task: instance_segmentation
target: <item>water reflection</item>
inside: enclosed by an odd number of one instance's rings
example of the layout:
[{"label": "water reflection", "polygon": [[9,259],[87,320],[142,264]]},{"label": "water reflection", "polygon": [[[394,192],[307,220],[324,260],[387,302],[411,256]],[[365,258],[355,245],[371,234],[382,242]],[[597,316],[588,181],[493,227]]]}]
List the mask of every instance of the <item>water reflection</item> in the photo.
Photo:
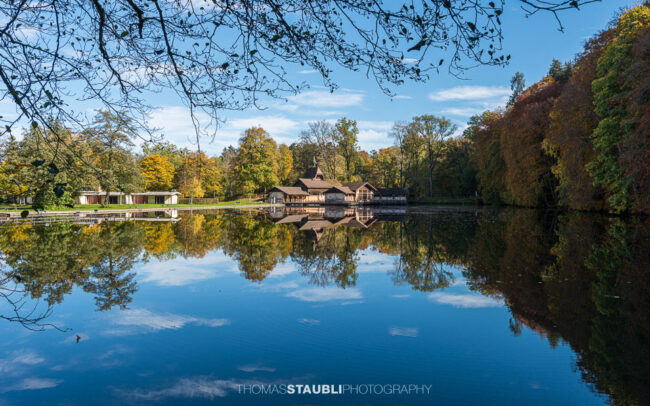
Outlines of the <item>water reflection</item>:
[{"label": "water reflection", "polygon": [[[235,260],[243,278],[259,284],[289,261],[313,287],[338,287],[350,292],[340,297],[352,300],[360,298],[354,289],[358,282],[360,256],[369,250],[391,256],[387,269],[388,277],[397,285],[406,285],[436,301],[470,308],[505,302],[511,313],[509,328],[515,336],[527,328],[536,332],[553,347],[566,342],[576,354],[576,365],[583,378],[596,392],[608,393],[615,404],[648,404],[650,400],[650,220],[634,218],[625,220],[596,215],[574,214],[555,215],[526,210],[483,211],[452,209],[434,211],[400,208],[354,210],[349,208],[277,209],[261,211],[181,213],[180,217],[156,215],[142,217],[56,222],[47,225],[29,223],[0,226],[1,259],[0,296],[7,304],[1,318],[35,330],[56,326],[50,319],[57,306],[77,287],[93,297],[96,310],[127,309],[139,292],[134,267],[140,262],[201,258],[218,249]],[[480,296],[449,294],[444,289],[463,281]],[[389,335],[416,337],[419,331],[413,327],[391,327]],[[125,310],[126,320],[155,318],[141,310]],[[216,321],[177,315],[188,323],[208,325]],[[454,274],[452,265],[460,267],[462,274]],[[318,320],[305,319],[307,324],[319,324]]]}]

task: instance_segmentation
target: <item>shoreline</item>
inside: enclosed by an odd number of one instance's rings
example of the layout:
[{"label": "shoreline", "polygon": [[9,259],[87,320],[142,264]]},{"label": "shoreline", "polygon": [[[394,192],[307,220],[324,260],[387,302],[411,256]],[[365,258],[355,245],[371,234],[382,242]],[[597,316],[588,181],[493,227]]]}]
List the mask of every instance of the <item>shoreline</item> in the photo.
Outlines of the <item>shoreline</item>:
[{"label": "shoreline", "polygon": [[[279,204],[272,204],[266,203],[262,204],[219,205],[195,206],[174,206],[164,207],[146,208],[96,209],[63,210],[57,211],[58,210],[38,212],[30,209],[27,218],[35,218],[53,216],[71,216],[83,214],[85,215],[102,214],[136,213],[151,212],[167,212],[175,210],[179,211],[196,210],[234,209],[251,209],[267,207],[282,207],[285,205]],[[9,214],[8,218],[21,218],[21,214],[22,210],[8,211],[10,210],[0,210],[0,215],[5,214]]]}]

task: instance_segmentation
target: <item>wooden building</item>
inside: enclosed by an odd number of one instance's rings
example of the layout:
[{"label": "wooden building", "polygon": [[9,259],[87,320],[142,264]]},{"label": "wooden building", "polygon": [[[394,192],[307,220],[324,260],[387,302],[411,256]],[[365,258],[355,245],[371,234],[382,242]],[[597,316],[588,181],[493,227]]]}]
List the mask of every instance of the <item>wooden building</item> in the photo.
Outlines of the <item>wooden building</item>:
[{"label": "wooden building", "polygon": [[374,197],[373,199],[376,204],[407,204],[408,198],[408,193],[409,193],[407,188],[380,188],[374,193]]},{"label": "wooden building", "polygon": [[353,182],[342,184],[335,180],[325,179],[323,172],[314,161],[314,166],[307,169],[303,177],[299,178],[292,186],[277,186],[269,192],[268,199],[269,203],[283,203],[289,205],[309,206],[328,205],[360,205],[389,203],[393,204],[406,202],[408,190],[392,188],[386,189],[378,189],[367,182]]}]

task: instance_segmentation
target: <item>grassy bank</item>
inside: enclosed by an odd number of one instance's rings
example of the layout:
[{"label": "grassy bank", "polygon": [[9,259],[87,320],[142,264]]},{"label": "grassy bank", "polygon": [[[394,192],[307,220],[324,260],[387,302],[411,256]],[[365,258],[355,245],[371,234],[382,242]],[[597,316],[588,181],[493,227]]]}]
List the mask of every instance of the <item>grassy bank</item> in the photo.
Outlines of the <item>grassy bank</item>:
[{"label": "grassy bank", "polygon": [[[193,207],[211,207],[234,206],[263,205],[268,203],[261,201],[242,199],[243,200],[226,201],[217,203],[183,204],[112,204],[107,207],[95,204],[87,205],[77,205],[73,207],[65,207],[67,206],[51,208],[44,211],[75,211],[100,210],[137,209],[144,209],[159,208],[163,209]],[[0,206],[0,210],[5,212],[10,211],[34,210],[31,206],[23,205],[9,205],[5,204]]]}]

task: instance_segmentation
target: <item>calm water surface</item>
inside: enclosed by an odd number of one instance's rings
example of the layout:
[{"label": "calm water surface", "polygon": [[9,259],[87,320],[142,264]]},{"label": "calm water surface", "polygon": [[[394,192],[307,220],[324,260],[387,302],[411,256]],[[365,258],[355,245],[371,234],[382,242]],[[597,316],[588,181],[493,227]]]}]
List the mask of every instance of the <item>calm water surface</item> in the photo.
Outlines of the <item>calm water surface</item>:
[{"label": "calm water surface", "polygon": [[[0,405],[79,404],[403,404],[468,405],[641,405],[650,403],[650,221],[580,214],[555,215],[525,210],[492,211],[457,208],[347,210],[330,208],[307,212],[282,210],[181,212],[175,217],[161,214],[138,218],[98,218],[68,223],[0,225]],[[240,384],[431,384],[429,395],[375,395],[303,396],[239,394]]]}]

